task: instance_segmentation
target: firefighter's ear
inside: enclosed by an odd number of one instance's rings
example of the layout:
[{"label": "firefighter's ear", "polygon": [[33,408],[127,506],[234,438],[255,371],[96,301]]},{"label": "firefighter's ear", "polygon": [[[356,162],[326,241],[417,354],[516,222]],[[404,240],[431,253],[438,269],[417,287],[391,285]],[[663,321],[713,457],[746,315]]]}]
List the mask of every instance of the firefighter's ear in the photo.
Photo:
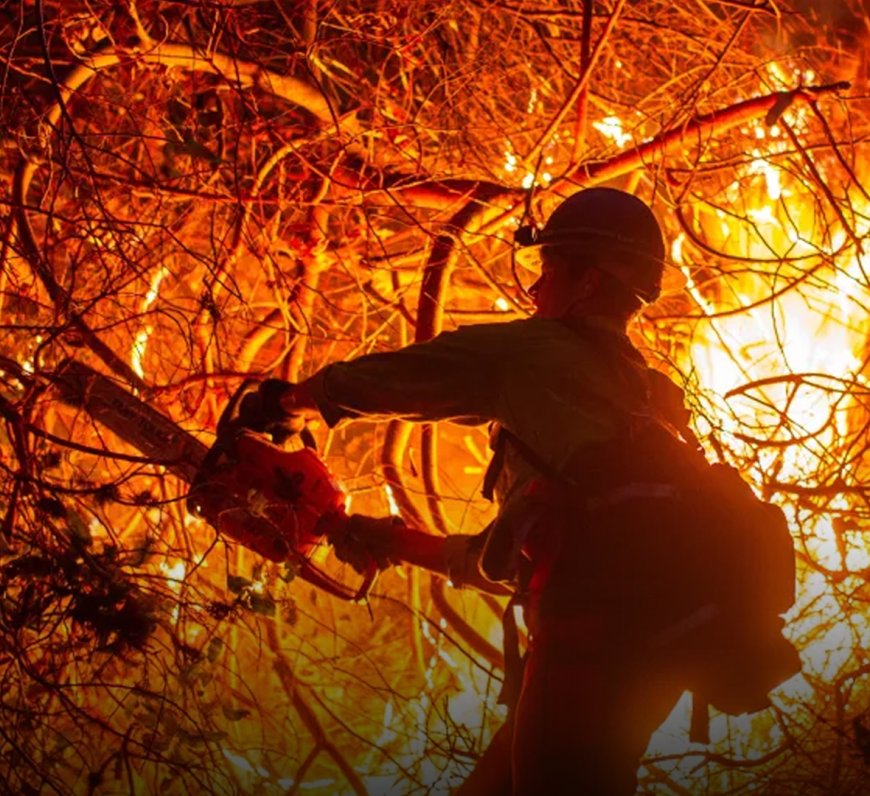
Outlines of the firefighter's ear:
[{"label": "firefighter's ear", "polygon": [[589,301],[595,297],[600,291],[602,282],[602,273],[594,267],[586,267],[579,271],[569,284],[569,288],[572,300],[572,303]]}]

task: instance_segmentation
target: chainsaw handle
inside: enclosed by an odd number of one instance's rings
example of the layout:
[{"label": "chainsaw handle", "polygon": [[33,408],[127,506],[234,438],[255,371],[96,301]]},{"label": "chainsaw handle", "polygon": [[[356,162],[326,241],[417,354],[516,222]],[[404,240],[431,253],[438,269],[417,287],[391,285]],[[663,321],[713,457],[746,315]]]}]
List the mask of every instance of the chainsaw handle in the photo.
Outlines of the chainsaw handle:
[{"label": "chainsaw handle", "polygon": [[216,424],[216,432],[219,439],[228,433],[232,433],[233,429],[240,424],[239,409],[244,398],[251,392],[259,387],[259,381],[252,378],[246,378],[233,393],[230,397]]},{"label": "chainsaw handle", "polygon": [[365,601],[368,597],[378,577],[380,570],[376,562],[373,560],[368,564],[363,581],[356,593],[353,599],[354,602],[358,602]]},{"label": "chainsaw handle", "polygon": [[299,564],[298,574],[300,578],[319,589],[343,600],[353,602],[361,602],[366,600],[380,572],[374,561],[369,565],[363,581],[359,588],[354,590],[331,577],[310,563],[309,559],[302,558]]}]

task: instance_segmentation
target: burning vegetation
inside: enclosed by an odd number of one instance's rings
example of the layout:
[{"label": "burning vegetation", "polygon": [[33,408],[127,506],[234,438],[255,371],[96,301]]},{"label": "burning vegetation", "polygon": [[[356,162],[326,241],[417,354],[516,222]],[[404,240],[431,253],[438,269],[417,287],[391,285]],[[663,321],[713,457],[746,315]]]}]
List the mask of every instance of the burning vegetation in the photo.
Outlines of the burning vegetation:
[{"label": "burning vegetation", "polygon": [[[671,265],[663,296],[631,330],[649,360],[687,388],[695,427],[712,456],[736,464],[761,495],[786,509],[798,556],[800,592],[786,631],[802,653],[803,672],[774,692],[771,709],[745,717],[712,716],[709,744],[690,743],[687,696],[652,739],[641,772],[642,786],[652,793],[861,793],[870,776],[870,548],[868,510],[870,231],[866,23],[859,4],[726,0],[590,0],[493,2],[218,0],[29,0],[0,9],[0,115],[2,122],[0,244],[0,791],[11,793],[445,793],[464,779],[501,722],[501,600],[459,590],[402,566],[383,573],[366,607],[342,602],[300,581],[293,566],[271,564],[220,537],[185,508],[186,483],[59,396],[54,374],[71,357],[107,374],[209,445],[221,408],[246,374],[301,379],[329,361],[396,347],[466,323],[520,317],[530,312],[524,268],[511,257],[513,231],[581,187],[607,182],[650,201],[668,233]],[[358,513],[395,514],[445,534],[482,529],[492,509],[478,497],[488,448],[485,428],[413,426],[393,421],[314,429],[322,453]],[[321,548],[314,558],[336,578],[352,577]]]}]

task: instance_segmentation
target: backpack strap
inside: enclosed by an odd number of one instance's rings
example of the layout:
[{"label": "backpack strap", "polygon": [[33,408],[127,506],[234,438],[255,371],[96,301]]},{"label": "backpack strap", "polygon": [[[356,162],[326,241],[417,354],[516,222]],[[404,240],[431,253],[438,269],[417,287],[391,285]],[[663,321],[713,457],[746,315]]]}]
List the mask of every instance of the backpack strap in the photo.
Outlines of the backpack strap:
[{"label": "backpack strap", "polygon": [[500,427],[498,440],[501,444],[503,459],[505,442],[509,442],[536,471],[551,481],[574,485],[573,479],[558,471],[549,464],[528,445],[516,435],[504,427]]},{"label": "backpack strap", "polygon": [[491,502],[494,500],[494,488],[504,466],[505,452],[505,438],[502,436],[503,428],[499,427],[493,443],[493,453],[484,475],[483,483],[481,493],[484,498]]},{"label": "backpack strap", "polygon": [[499,426],[493,447],[493,455],[485,473],[481,493],[484,498],[492,502],[494,498],[494,488],[504,466],[506,444],[508,441],[537,472],[551,481],[576,487],[575,481],[571,478],[553,468],[528,445],[516,435],[503,426]]},{"label": "backpack strap", "polygon": [[504,670],[504,680],[497,699],[498,704],[507,706],[511,714],[514,710],[520,695],[524,670],[524,658],[520,653],[519,635],[515,613],[516,607],[523,605],[524,597],[520,592],[516,592],[510,599],[504,611],[502,619],[503,635]]},{"label": "backpack strap", "polygon": [[[609,486],[602,490],[591,490],[583,487],[577,479],[552,467],[529,446],[515,434],[504,428],[500,428],[493,459],[484,479],[484,496],[492,501],[492,490],[504,463],[505,445],[508,441],[536,471],[553,483],[571,488],[581,495],[585,492],[585,508],[591,511],[598,511],[630,500],[646,498],[661,499],[671,499],[679,496],[680,491],[677,485],[665,480],[633,480]],[[611,445],[616,443],[605,443]]]}]

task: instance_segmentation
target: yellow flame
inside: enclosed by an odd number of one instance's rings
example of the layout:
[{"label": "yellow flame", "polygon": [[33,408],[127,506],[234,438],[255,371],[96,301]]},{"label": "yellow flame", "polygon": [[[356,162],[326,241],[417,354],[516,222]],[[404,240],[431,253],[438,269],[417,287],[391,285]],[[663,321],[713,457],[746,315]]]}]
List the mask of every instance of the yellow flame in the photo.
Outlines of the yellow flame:
[{"label": "yellow flame", "polygon": [[598,121],[593,121],[592,126],[620,147],[623,147],[632,142],[632,135],[624,131],[622,120],[616,116],[607,116]]},{"label": "yellow flame", "polygon": [[[144,378],[144,372],[143,363],[148,342],[150,337],[154,330],[151,325],[146,325],[135,334],[130,354],[131,367],[140,378]],[[168,267],[162,266],[153,277],[140,307],[140,313],[144,315],[151,307],[158,298],[160,286],[163,280],[169,273]]]},{"label": "yellow flame", "polygon": [[164,576],[169,583],[170,588],[177,593],[181,591],[180,590],[186,574],[186,563],[180,559],[171,564],[167,561],[161,562],[159,567]]},{"label": "yellow flame", "polygon": [[389,511],[392,516],[397,516],[401,513],[398,504],[395,499],[394,493],[391,486],[388,484],[384,484],[384,494],[388,503]]}]

